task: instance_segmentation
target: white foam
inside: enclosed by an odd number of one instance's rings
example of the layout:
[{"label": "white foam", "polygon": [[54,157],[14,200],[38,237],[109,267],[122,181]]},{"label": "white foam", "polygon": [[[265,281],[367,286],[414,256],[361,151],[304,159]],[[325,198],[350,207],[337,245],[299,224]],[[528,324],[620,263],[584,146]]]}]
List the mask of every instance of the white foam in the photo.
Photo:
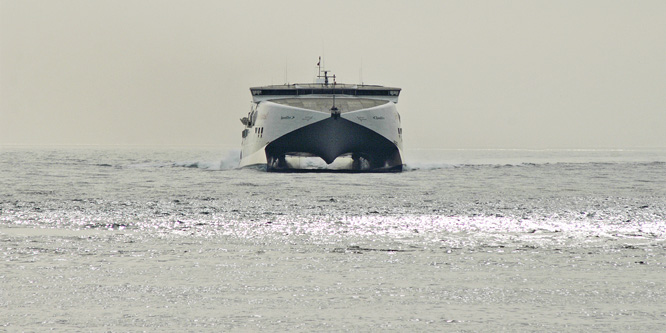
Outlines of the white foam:
[{"label": "white foam", "polygon": [[226,151],[226,152],[222,159],[212,159],[204,158],[195,160],[175,162],[171,166],[178,167],[195,168],[199,169],[216,171],[227,170],[231,170],[237,168],[239,164],[240,160],[240,150],[236,149]]},{"label": "white foam", "polygon": [[237,168],[240,162],[240,150],[238,149],[233,149],[228,151],[226,155],[219,163],[219,170],[228,170]]}]

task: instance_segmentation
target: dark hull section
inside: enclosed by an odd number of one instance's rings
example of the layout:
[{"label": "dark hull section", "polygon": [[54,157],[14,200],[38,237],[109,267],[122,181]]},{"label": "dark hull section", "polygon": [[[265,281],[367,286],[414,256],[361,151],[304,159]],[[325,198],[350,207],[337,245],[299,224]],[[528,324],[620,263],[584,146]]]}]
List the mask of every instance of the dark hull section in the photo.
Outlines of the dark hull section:
[{"label": "dark hull section", "polygon": [[353,158],[352,168],[346,172],[368,172],[389,171],[398,172],[402,170],[402,160],[396,144],[377,133],[365,127],[339,117],[332,117],[288,133],[266,145],[267,171],[299,171],[290,168],[286,162],[285,155],[304,155],[317,156],[323,159],[327,164],[331,164],[337,157],[349,154]]}]

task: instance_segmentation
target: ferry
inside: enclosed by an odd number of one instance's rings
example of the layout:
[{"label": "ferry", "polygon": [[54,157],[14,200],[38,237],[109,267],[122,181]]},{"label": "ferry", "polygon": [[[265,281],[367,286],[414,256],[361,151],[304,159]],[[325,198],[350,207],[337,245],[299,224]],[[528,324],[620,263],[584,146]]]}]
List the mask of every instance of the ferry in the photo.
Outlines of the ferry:
[{"label": "ferry", "polygon": [[317,80],[313,83],[275,85],[251,87],[252,103],[251,109],[247,116],[240,119],[243,125],[240,167],[263,167],[270,172],[291,172],[316,170],[358,172],[400,172],[403,168],[402,127],[396,106],[401,89],[374,85],[337,83],[335,75],[329,75],[329,71],[322,69],[319,61]]}]

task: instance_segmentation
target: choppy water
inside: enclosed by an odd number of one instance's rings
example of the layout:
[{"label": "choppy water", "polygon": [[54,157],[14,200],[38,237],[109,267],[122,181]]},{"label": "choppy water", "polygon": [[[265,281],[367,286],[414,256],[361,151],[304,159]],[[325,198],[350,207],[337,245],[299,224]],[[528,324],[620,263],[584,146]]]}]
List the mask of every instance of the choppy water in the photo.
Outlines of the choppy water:
[{"label": "choppy water", "polygon": [[399,174],[268,174],[258,170],[234,170],[237,153],[215,149],[63,148],[7,147],[0,149],[0,330],[27,331],[54,329],[64,331],[218,330],[223,331],[623,331],[662,332],[666,318],[666,154],[665,150],[551,151],[492,150],[482,151],[410,151],[407,171]]}]

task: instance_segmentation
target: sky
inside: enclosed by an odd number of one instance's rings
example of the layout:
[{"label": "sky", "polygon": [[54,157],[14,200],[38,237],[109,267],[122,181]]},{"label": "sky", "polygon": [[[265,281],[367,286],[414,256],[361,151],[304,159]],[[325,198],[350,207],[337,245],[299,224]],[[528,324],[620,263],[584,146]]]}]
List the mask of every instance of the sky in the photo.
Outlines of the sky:
[{"label": "sky", "polygon": [[306,1],[130,0],[60,1],[0,0],[0,145],[208,145],[240,148],[242,125],[239,119],[247,114],[251,105],[250,86],[314,81],[319,55],[340,83],[376,84],[402,88],[399,104],[406,149],[585,149],[666,148],[666,1],[563,0],[559,1],[389,1]]}]

